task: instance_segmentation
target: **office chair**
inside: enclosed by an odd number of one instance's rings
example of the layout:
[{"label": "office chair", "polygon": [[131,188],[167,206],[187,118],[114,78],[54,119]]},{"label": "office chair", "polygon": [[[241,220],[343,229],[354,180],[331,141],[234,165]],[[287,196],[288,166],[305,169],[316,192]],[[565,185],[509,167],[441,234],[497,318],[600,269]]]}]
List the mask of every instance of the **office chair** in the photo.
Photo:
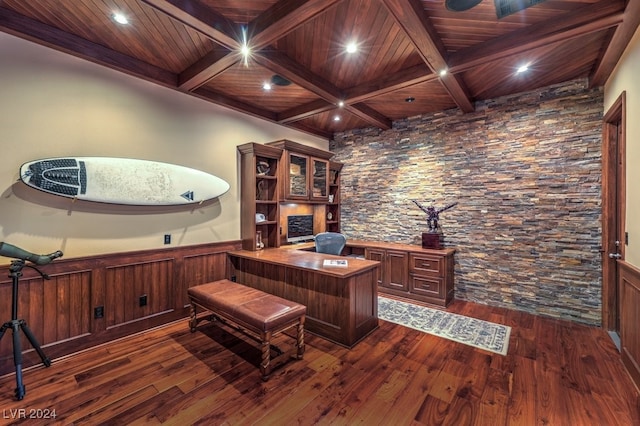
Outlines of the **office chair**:
[{"label": "office chair", "polygon": [[343,234],[334,232],[323,232],[325,233],[320,233],[315,236],[315,242],[316,252],[320,253],[340,255],[346,244],[346,238]]}]

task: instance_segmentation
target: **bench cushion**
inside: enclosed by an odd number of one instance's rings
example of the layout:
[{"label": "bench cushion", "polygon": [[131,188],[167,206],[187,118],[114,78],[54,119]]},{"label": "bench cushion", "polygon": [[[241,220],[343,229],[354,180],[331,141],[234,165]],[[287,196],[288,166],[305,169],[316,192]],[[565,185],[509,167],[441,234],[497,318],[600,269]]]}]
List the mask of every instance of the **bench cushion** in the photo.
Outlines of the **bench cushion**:
[{"label": "bench cushion", "polygon": [[220,280],[213,282],[192,287],[188,289],[188,294],[191,300],[202,307],[216,311],[223,312],[261,331],[269,331],[295,320],[306,313],[306,307],[302,305],[229,280]]}]

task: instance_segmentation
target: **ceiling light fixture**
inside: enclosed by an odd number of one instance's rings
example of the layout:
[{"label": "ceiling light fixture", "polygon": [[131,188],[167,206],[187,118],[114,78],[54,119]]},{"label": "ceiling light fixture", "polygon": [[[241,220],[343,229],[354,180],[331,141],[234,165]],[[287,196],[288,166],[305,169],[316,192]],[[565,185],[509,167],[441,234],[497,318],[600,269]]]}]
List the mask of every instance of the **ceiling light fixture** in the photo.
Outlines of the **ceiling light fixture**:
[{"label": "ceiling light fixture", "polygon": [[337,105],[341,108],[344,107],[344,101],[339,101]]},{"label": "ceiling light fixture", "polygon": [[346,52],[352,54],[352,53],[356,53],[358,49],[357,44],[354,42],[350,42],[346,47]]},{"label": "ceiling light fixture", "polygon": [[447,69],[442,69],[439,73],[440,76],[443,77],[447,74],[448,70],[447,72]]},{"label": "ceiling light fixture", "polygon": [[410,103],[414,102],[415,100],[415,98],[413,97],[407,97],[405,100],[405,102]]},{"label": "ceiling light fixture", "polygon": [[528,64],[526,64],[519,67],[516,72],[519,74],[527,71],[529,68]]},{"label": "ceiling light fixture", "polygon": [[268,91],[272,89],[272,87],[270,83],[269,82],[265,82],[262,87],[263,87],[263,89]]},{"label": "ceiling light fixture", "polygon": [[112,19],[116,22],[120,24],[125,25],[129,23],[129,21],[127,17],[123,14],[119,12],[114,12],[112,15]]},{"label": "ceiling light fixture", "polygon": [[341,120],[340,116],[336,115],[337,116],[334,116],[333,120],[337,122]]}]

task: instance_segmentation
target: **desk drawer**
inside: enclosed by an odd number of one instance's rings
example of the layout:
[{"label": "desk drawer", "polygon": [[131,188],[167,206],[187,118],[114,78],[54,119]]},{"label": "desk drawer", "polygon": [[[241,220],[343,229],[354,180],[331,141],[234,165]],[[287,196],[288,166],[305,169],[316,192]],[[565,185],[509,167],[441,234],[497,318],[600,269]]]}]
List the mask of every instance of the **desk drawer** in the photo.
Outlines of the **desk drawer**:
[{"label": "desk drawer", "polygon": [[410,272],[440,276],[442,276],[444,269],[444,257],[433,256],[422,254],[410,253],[409,266]]},{"label": "desk drawer", "polygon": [[444,296],[444,287],[442,279],[431,276],[424,276],[411,274],[410,278],[409,289],[410,293],[414,294],[436,298],[440,298]]}]

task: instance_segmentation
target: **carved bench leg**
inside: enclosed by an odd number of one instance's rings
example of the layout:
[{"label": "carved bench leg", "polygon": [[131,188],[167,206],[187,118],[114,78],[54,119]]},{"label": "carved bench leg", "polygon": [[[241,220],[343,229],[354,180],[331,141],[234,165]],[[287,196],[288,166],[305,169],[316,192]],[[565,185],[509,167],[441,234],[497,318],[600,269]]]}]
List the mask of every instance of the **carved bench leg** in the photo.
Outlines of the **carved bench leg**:
[{"label": "carved bench leg", "polygon": [[267,381],[271,372],[271,357],[270,353],[271,349],[270,341],[272,336],[271,330],[266,332],[262,333],[261,340],[261,350],[262,354],[261,359],[260,369],[263,381]]},{"label": "carved bench leg", "polygon": [[190,330],[192,333],[196,331],[197,322],[196,315],[196,306],[193,302],[190,305],[190,319],[189,323],[190,327]]},{"label": "carved bench leg", "polygon": [[305,349],[304,340],[304,324],[305,318],[304,316],[300,318],[300,322],[297,326],[297,358],[302,360]]}]

